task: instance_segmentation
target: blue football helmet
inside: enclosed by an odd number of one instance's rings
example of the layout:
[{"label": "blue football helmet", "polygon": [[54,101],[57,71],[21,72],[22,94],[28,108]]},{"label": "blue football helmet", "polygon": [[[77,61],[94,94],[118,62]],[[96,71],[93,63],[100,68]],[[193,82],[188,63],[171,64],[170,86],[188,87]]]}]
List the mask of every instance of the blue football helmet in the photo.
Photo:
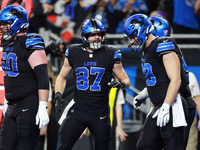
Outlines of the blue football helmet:
[{"label": "blue football helmet", "polygon": [[148,36],[150,32],[151,26],[152,26],[150,21],[146,15],[142,14],[137,14],[129,17],[124,24],[123,29],[124,34],[130,39],[135,39],[134,43],[130,43],[128,46],[129,49],[133,51],[140,51],[144,46],[145,41],[148,39]]},{"label": "blue football helmet", "polygon": [[170,36],[171,34],[171,26],[169,22],[165,19],[160,17],[149,17],[149,19],[154,27],[154,28],[151,32],[153,35],[157,37],[158,35],[158,37],[163,36]]},{"label": "blue football helmet", "polygon": [[[93,19],[88,19],[82,24],[81,29],[81,34],[82,40],[85,46],[90,48],[94,50],[97,50],[101,48],[105,43],[106,39],[105,35],[106,31],[104,26],[99,20]],[[101,44],[94,43],[90,43],[88,40],[88,36],[94,34],[101,34],[102,38],[101,42],[100,40],[99,43]]]},{"label": "blue football helmet", "polygon": [[[7,29],[7,35],[3,35],[3,39],[5,40],[9,40],[18,33],[19,33],[21,29],[28,28],[29,24],[28,20],[27,11],[22,6],[16,5],[10,5],[3,8],[0,13],[0,23],[3,24],[10,24],[10,28]],[[2,28],[1,29],[2,31]]]}]

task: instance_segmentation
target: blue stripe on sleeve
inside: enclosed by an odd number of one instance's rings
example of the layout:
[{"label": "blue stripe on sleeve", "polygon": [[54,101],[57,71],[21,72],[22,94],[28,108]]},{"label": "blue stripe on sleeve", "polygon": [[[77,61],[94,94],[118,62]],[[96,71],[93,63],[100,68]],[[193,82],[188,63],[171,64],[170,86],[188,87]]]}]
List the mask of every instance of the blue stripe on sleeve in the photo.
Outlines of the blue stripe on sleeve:
[{"label": "blue stripe on sleeve", "polygon": [[67,56],[68,58],[69,50],[67,47],[65,54],[66,58]]},{"label": "blue stripe on sleeve", "polygon": [[114,55],[114,59],[122,59],[122,56],[120,51],[116,51]]},{"label": "blue stripe on sleeve", "polygon": [[[40,44],[44,45],[43,39],[41,38],[28,38],[26,41],[25,46],[26,44],[26,48],[29,48],[30,46],[34,46],[33,47]],[[41,48],[44,49],[44,48],[45,47]]]},{"label": "blue stripe on sleeve", "polygon": [[160,52],[173,49],[175,48],[174,44],[171,40],[170,42],[159,43],[157,48],[156,52]]}]

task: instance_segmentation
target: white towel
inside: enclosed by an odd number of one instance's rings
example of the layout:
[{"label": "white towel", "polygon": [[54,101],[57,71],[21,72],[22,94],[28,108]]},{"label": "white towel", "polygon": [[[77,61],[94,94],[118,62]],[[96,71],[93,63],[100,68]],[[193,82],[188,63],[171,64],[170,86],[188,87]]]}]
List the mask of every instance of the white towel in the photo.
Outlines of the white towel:
[{"label": "white towel", "polygon": [[187,126],[187,125],[184,112],[181,98],[179,94],[178,94],[175,101],[173,102],[172,107],[173,123],[173,127],[176,127]]},{"label": "white towel", "polygon": [[70,108],[74,105],[75,101],[74,103],[74,99],[73,98],[65,108],[58,122],[59,124],[60,125],[61,125],[63,121],[66,117]]}]

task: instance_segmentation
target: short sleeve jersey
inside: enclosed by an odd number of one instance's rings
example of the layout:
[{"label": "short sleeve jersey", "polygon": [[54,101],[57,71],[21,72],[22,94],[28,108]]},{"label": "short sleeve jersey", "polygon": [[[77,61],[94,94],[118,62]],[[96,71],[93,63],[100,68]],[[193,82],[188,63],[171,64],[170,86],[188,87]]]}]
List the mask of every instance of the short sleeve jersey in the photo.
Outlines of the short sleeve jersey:
[{"label": "short sleeve jersey", "polygon": [[112,70],[115,63],[120,63],[122,58],[121,57],[121,52],[117,49],[112,47],[104,46],[99,50],[92,53],[90,53],[80,44],[76,44],[68,47],[65,53],[65,55],[68,59],[69,63],[72,67],[73,68],[76,81],[76,85],[75,89],[74,98],[75,102],[82,105],[83,106],[92,106],[89,108],[101,108],[107,106],[108,106],[108,101],[109,91],[110,89],[108,85],[108,82],[110,82],[112,77]]},{"label": "short sleeve jersey", "polygon": [[166,53],[174,52],[178,55],[181,65],[181,76],[182,82],[181,86],[180,91],[184,92],[186,84],[187,86],[188,84],[188,80],[186,75],[186,71],[184,69],[184,63],[181,55],[182,55],[180,50],[175,42],[173,38],[167,37],[161,37],[154,40],[153,40],[149,46],[142,51],[141,52],[141,60],[142,70],[145,77],[149,96],[152,102],[155,106],[160,105],[162,104],[165,98],[168,87],[170,81],[165,70],[165,68],[162,59],[163,55],[168,54]]},{"label": "short sleeve jersey", "polygon": [[32,69],[28,62],[28,59],[31,54],[36,50],[44,50],[45,46],[42,37],[37,34],[27,34],[23,36],[17,36],[17,39],[7,44],[2,45],[3,47],[3,52],[1,60],[2,61],[2,65],[4,72],[4,77],[5,91],[6,99],[9,101],[14,101],[19,100],[23,98],[32,94],[37,94],[37,82]]}]

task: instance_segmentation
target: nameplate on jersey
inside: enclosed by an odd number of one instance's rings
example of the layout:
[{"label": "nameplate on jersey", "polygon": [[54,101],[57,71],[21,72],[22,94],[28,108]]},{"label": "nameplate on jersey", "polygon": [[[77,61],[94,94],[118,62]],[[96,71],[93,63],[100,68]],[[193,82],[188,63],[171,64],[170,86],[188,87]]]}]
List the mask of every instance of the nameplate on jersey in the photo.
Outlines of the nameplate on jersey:
[{"label": "nameplate on jersey", "polygon": [[97,62],[84,62],[84,66],[96,66],[97,64]]},{"label": "nameplate on jersey", "polygon": [[7,47],[5,51],[13,51],[13,47]]}]

